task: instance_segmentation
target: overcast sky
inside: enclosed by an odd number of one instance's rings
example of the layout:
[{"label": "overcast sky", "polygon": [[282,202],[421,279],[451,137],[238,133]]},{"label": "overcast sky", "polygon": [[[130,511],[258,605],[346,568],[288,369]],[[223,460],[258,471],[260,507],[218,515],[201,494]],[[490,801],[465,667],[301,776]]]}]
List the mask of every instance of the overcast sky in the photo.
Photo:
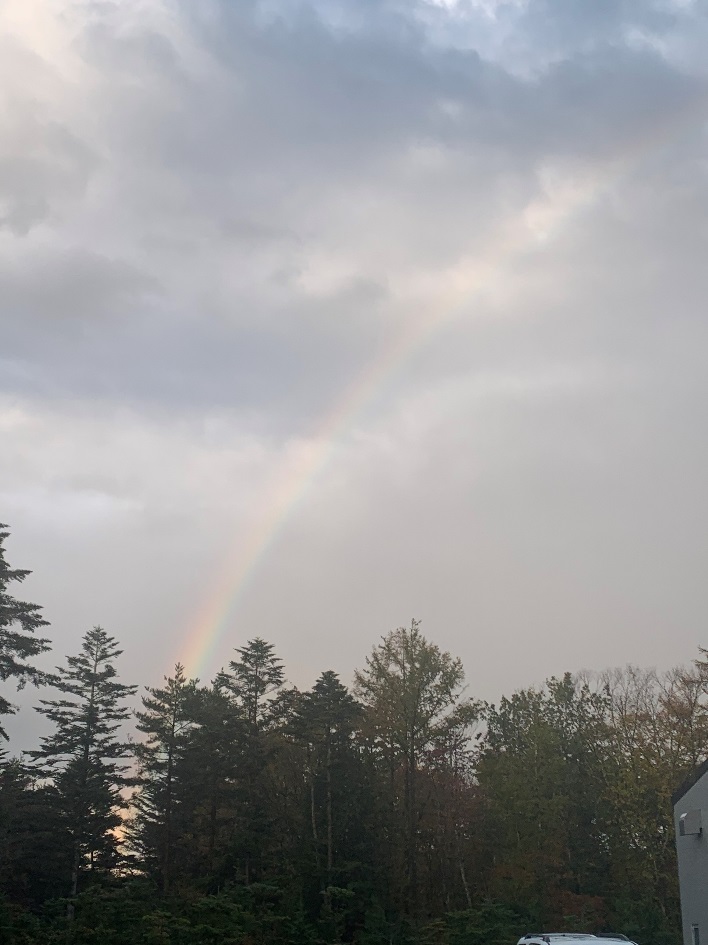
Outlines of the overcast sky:
[{"label": "overcast sky", "polygon": [[[76,651],[83,632],[98,622],[122,642],[124,681],[155,685],[180,657],[207,680],[246,639],[259,635],[275,644],[292,682],[305,687],[325,668],[350,676],[381,635],[417,616],[426,635],[464,660],[471,694],[491,699],[554,673],[635,662],[662,668],[691,660],[708,640],[708,444],[706,438],[708,391],[708,3],[679,0],[4,0],[0,5],[0,520],[9,523],[8,561],[34,571],[20,594],[45,606],[54,648],[47,666]],[[18,740],[37,724],[28,709],[9,723]]]}]

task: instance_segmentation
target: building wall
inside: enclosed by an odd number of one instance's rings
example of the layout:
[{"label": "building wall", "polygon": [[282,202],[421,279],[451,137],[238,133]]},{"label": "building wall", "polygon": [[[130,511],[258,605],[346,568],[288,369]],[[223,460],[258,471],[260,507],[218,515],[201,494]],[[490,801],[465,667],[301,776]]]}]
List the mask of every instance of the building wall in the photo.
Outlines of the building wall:
[{"label": "building wall", "polygon": [[[684,945],[697,945],[693,927],[697,927],[698,945],[708,945],[708,771],[675,803],[674,812],[679,875]],[[679,830],[680,815],[694,810],[702,810],[703,829],[700,834],[681,836]]]}]

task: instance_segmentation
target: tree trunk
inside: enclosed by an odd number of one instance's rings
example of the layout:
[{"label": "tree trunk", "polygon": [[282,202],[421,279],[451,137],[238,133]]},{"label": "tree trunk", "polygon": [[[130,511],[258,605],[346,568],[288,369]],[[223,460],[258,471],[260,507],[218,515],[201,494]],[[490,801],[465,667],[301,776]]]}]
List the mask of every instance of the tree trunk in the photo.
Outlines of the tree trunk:
[{"label": "tree trunk", "polygon": [[70,896],[67,905],[67,918],[69,922],[73,921],[75,912],[75,902],[78,892],[78,882],[80,863],[80,843],[78,839],[74,841],[72,862]]},{"label": "tree trunk", "polygon": [[172,750],[170,750],[168,758],[168,764],[166,780],[165,839],[164,847],[163,862],[162,891],[164,896],[168,895],[170,888],[171,856],[172,812]]},{"label": "tree trunk", "polygon": [[209,869],[209,873],[213,872],[214,859],[216,840],[217,801],[216,796],[216,789],[214,784],[212,788],[210,810],[209,833],[208,855]]},{"label": "tree trunk", "polygon": [[317,826],[315,796],[315,783],[313,774],[311,770],[310,775],[310,804],[311,824],[316,866],[318,877],[320,876],[320,857],[319,840]]},{"label": "tree trunk", "polygon": [[168,748],[166,779],[165,818],[165,837],[163,859],[162,891],[164,896],[167,896],[170,890],[172,838],[172,787],[175,741],[177,723],[176,708],[173,708],[171,720],[170,741]]},{"label": "tree trunk", "polygon": [[460,875],[468,907],[471,911],[473,907],[472,900],[468,883],[466,876],[466,873],[463,861],[460,858],[459,867]]}]

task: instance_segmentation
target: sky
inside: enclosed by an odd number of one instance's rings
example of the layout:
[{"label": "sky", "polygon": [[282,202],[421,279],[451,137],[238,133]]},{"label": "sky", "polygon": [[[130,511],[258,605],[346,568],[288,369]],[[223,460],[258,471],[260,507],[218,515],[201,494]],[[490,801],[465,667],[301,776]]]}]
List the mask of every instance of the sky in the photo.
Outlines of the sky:
[{"label": "sky", "polygon": [[[44,606],[53,645],[46,667],[77,651],[83,632],[98,623],[121,642],[123,680],[153,686],[179,661],[206,682],[250,637],[273,642],[293,685],[306,686],[331,667],[347,682],[380,636],[416,617],[429,638],[464,661],[470,694],[488,700],[563,672],[635,663],[663,668],[690,661],[707,641],[708,502],[707,497],[708,3],[675,0],[75,0],[3,0],[0,4],[0,520],[9,524],[8,561],[33,572],[18,594]],[[34,736],[36,692],[24,692],[8,730],[19,743]]]}]

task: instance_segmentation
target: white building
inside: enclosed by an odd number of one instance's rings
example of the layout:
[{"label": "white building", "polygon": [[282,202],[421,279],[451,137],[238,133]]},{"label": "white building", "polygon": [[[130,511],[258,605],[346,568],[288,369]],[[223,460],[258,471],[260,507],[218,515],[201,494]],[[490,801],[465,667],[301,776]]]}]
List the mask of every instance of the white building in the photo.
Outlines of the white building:
[{"label": "white building", "polygon": [[708,760],[681,785],[672,798],[676,835],[683,934],[683,945],[708,945]]}]

